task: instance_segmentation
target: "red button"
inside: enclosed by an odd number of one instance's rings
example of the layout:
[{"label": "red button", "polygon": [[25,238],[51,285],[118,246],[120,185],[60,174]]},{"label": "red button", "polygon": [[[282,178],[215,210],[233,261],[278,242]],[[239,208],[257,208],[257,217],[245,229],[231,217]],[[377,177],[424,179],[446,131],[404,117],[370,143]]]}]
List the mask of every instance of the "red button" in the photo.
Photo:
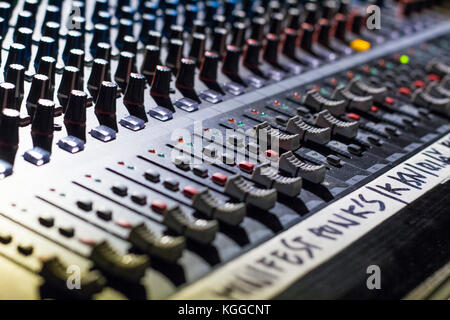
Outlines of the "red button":
[{"label": "red button", "polygon": [[279,154],[277,154],[279,153],[273,150],[266,150],[265,152],[265,156],[270,159],[278,159]]},{"label": "red button", "polygon": [[187,185],[189,186],[184,187],[182,192],[186,197],[191,199],[194,195],[198,193],[198,190],[193,186]]},{"label": "red button", "polygon": [[438,75],[434,74],[429,74],[428,77],[429,80],[432,81],[439,81],[440,79],[440,77]]},{"label": "red button", "polygon": [[212,178],[212,181],[217,184],[222,186],[225,185],[225,184],[227,180],[227,176],[221,173],[217,172],[218,173],[214,173],[211,178]]},{"label": "red button", "polygon": [[153,200],[151,204],[151,209],[156,212],[161,214],[166,210],[167,206],[167,204],[161,200]]},{"label": "red button", "polygon": [[360,117],[358,114],[354,113],[348,113],[347,116],[349,118],[357,121],[361,118]]},{"label": "red button", "polygon": [[371,109],[372,112],[377,112],[378,110],[379,109],[375,106],[372,106]]},{"label": "red button", "polygon": [[398,90],[400,94],[406,95],[410,95],[411,93],[409,89],[404,87],[402,87]]},{"label": "red button", "polygon": [[251,163],[246,161],[243,161],[238,164],[240,165],[238,165],[241,170],[245,172],[250,173],[253,171],[254,167],[255,166]]},{"label": "red button", "polygon": [[117,226],[128,229],[132,227],[131,223],[129,221],[125,220],[121,220],[123,219],[114,221]]},{"label": "red button", "polygon": [[396,102],[395,101],[394,99],[390,97],[386,97],[385,99],[385,103],[391,105],[392,105]]},{"label": "red button", "polygon": [[96,240],[92,238],[88,237],[80,237],[78,240],[82,243],[89,246],[94,246],[96,244]]},{"label": "red button", "polygon": [[419,80],[417,80],[414,82],[414,86],[417,88],[425,88],[425,86],[426,86],[424,82]]}]

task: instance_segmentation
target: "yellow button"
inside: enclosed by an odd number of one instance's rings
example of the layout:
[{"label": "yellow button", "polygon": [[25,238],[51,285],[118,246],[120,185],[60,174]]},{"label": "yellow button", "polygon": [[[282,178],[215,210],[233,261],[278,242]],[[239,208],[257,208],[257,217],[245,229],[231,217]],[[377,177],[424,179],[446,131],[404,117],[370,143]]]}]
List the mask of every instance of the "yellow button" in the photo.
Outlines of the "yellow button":
[{"label": "yellow button", "polygon": [[364,41],[366,40],[357,39],[355,40],[354,40],[350,43],[350,47],[354,50],[358,52],[361,52],[369,50],[371,45],[370,42]]}]

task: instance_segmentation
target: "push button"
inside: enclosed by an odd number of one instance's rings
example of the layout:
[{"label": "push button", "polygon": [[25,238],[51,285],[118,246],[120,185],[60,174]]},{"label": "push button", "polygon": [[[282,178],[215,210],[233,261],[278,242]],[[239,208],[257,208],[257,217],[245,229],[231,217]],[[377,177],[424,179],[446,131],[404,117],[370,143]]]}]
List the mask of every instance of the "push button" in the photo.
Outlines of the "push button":
[{"label": "push button", "polygon": [[140,193],[136,192],[131,195],[131,200],[135,203],[141,205],[145,205],[147,202],[147,198],[145,194]]},{"label": "push button", "polygon": [[198,176],[204,178],[208,176],[208,169],[202,165],[195,165],[193,168],[193,173]]},{"label": "push button", "polygon": [[105,208],[101,208],[97,210],[96,213],[99,218],[103,220],[108,221],[112,219],[112,211],[109,209]]},{"label": "push button", "polygon": [[152,169],[148,169],[144,174],[145,179],[146,179],[152,182],[156,182],[155,183],[160,181],[160,174],[154,170]]},{"label": "push button", "polygon": [[354,50],[358,52],[363,52],[369,50],[371,46],[370,42],[360,39],[355,39],[350,43],[350,47]]},{"label": "push button", "polygon": [[125,185],[118,183],[112,187],[112,191],[116,194],[123,197],[127,195],[128,193],[128,187]]},{"label": "push button", "polygon": [[58,230],[60,234],[68,238],[70,238],[74,236],[75,230],[73,227],[59,227]]},{"label": "push button", "polygon": [[81,199],[76,202],[76,203],[78,207],[79,208],[87,212],[91,211],[93,206],[93,202],[91,200],[85,199]]},{"label": "push button", "polygon": [[53,226],[54,224],[54,218],[50,216],[42,216],[38,218],[40,224],[48,228]]},{"label": "push button", "polygon": [[212,181],[217,184],[221,186],[224,186],[227,180],[227,176],[221,173],[217,172],[212,175]]},{"label": "push button", "polygon": [[176,180],[172,178],[169,178],[164,180],[163,185],[168,189],[172,191],[177,191],[179,188],[179,182]]}]

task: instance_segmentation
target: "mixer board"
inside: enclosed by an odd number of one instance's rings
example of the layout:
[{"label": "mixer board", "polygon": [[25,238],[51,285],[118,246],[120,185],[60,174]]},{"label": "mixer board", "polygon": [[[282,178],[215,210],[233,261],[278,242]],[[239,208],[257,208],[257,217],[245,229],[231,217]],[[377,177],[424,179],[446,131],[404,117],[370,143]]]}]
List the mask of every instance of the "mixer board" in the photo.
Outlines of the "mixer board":
[{"label": "mixer board", "polygon": [[[448,242],[448,200],[450,168],[450,20],[445,1],[387,1],[211,0],[95,0],[14,0],[0,2],[1,63],[0,172],[0,298],[5,299],[247,299],[356,297],[355,284],[348,279],[335,294],[322,292],[349,275],[342,272],[351,264],[356,278],[367,277],[366,268],[378,261],[365,245],[375,242],[380,254],[405,250],[397,244],[412,227],[437,221],[434,240]],[[435,246],[434,260],[397,293],[402,297],[448,261],[450,248]],[[433,199],[421,207],[430,214],[423,224],[419,212],[404,214],[426,198]],[[371,9],[379,9],[380,28],[371,28]]]}]

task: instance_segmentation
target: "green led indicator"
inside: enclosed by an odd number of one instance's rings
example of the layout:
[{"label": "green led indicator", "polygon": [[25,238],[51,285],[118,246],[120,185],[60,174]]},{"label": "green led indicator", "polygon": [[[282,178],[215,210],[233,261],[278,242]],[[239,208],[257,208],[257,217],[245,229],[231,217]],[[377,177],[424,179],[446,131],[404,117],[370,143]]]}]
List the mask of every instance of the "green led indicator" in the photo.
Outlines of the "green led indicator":
[{"label": "green led indicator", "polygon": [[190,142],[188,143],[187,144],[187,145],[192,147],[194,145]]},{"label": "green led indicator", "polygon": [[101,183],[101,179],[97,179],[99,178],[95,179],[95,182],[100,183]]},{"label": "green led indicator", "polygon": [[127,166],[128,169],[133,170],[135,169],[135,167],[130,165],[131,166]]},{"label": "green led indicator", "polygon": [[283,104],[282,107],[283,110],[285,110],[289,108],[289,106],[285,104]]},{"label": "green led indicator", "polygon": [[[242,121],[239,121],[238,123],[238,127],[239,126],[241,127],[245,125],[244,124]],[[264,114],[263,116],[265,116]]]},{"label": "green led indicator", "polygon": [[262,117],[266,117],[266,113],[264,112],[262,112],[261,115]]},{"label": "green led indicator", "polygon": [[395,68],[394,67],[394,65],[390,62],[389,61],[386,65],[386,68],[391,69]]},{"label": "green led indicator", "polygon": [[322,89],[320,91],[322,95],[328,95],[328,90],[324,88],[320,88]]},{"label": "green led indicator", "polygon": [[402,55],[400,58],[400,63],[403,64],[408,64],[409,62],[409,56],[405,55]]},{"label": "green led indicator", "polygon": [[372,75],[378,75],[378,70],[375,68],[371,68],[371,70],[370,70]]},{"label": "green led indicator", "polygon": [[159,153],[158,155],[159,157],[164,158],[165,156],[163,153]]}]

